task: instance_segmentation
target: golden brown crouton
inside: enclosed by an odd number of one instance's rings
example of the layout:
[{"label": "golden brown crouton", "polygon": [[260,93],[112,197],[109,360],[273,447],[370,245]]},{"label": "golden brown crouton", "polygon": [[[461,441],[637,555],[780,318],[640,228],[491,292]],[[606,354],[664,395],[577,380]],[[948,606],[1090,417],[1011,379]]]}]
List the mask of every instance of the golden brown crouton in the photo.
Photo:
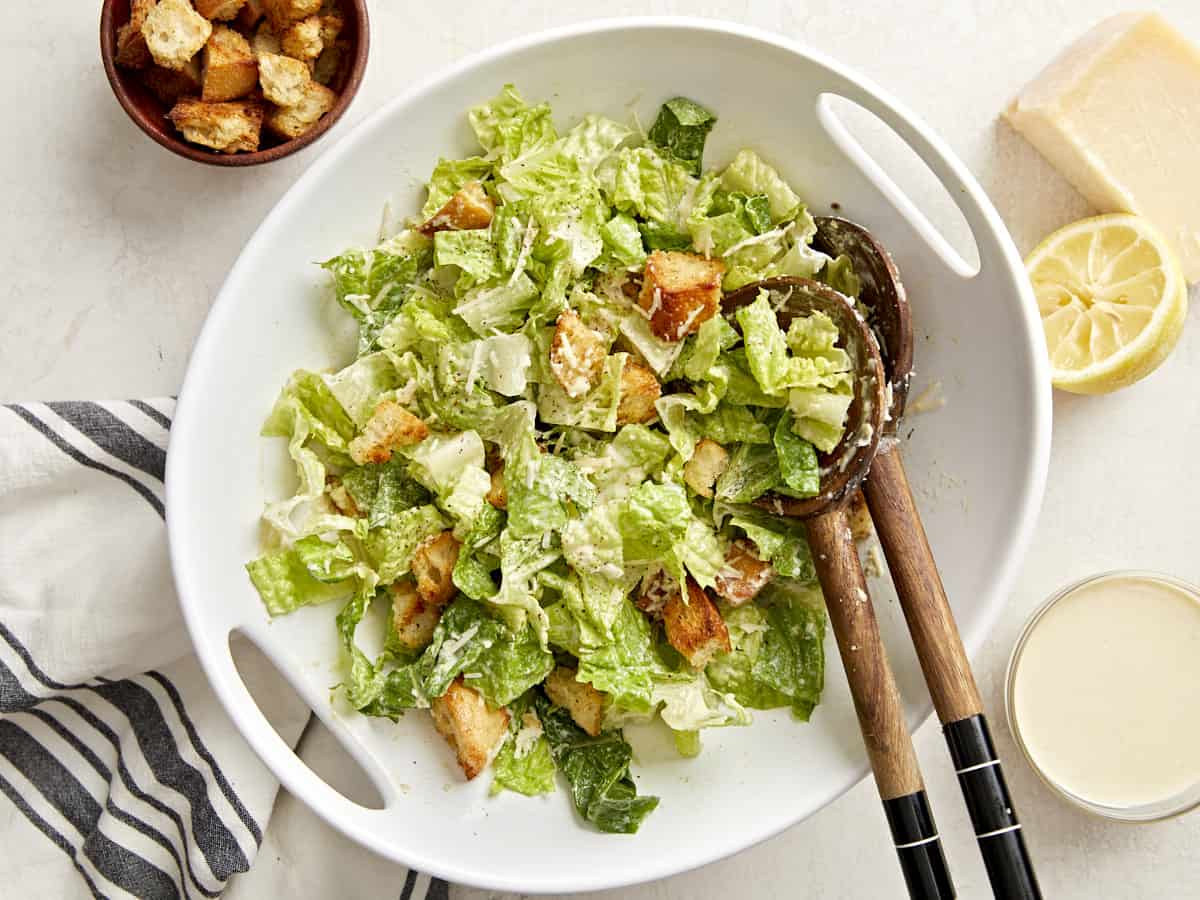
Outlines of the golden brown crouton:
[{"label": "golden brown crouton", "polygon": [[155,6],[157,0],[132,0],[130,21],[118,29],[116,63],[127,68],[140,69],[150,65],[151,57],[142,30],[143,25],[148,14]]},{"label": "golden brown crouton", "polygon": [[224,101],[244,97],[256,88],[258,81],[258,64],[245,37],[228,26],[216,25],[206,44],[203,53],[203,74],[202,99],[209,101]]},{"label": "golden brown crouton", "polygon": [[701,324],[717,314],[721,296],[721,285],[726,266],[721,260],[709,259],[690,253],[675,251],[653,251],[647,260],[642,287],[638,300],[639,305],[649,318],[652,331],[662,340],[679,341],[698,330]]},{"label": "golden brown crouton", "polygon": [[212,20],[228,21],[233,19],[238,15],[246,0],[193,0],[196,10],[207,19]]},{"label": "golden brown crouton", "polygon": [[269,23],[264,21],[257,28],[251,41],[252,51],[258,58],[267,53],[276,54],[282,54],[282,48],[278,34],[273,30]]},{"label": "golden brown crouton", "polygon": [[336,14],[324,14],[320,16],[320,32],[323,48],[331,46],[336,40],[341,33],[344,27],[344,21],[340,15]]},{"label": "golden brown crouton", "polygon": [[199,93],[202,81],[202,74],[200,64],[197,59],[192,59],[180,70],[167,69],[157,65],[151,65],[142,73],[142,79],[147,88],[165,104],[173,105],[182,97]]},{"label": "golden brown crouton", "polygon": [[257,150],[263,118],[262,104],[252,101],[233,101],[217,103],[193,99],[181,99],[167,116],[188,141],[227,153]]},{"label": "golden brown crouton", "polygon": [[187,0],[160,0],[146,15],[142,30],[148,50],[156,63],[167,68],[182,69],[186,64],[205,44],[212,32],[212,24],[197,12]]},{"label": "golden brown crouton", "polygon": [[491,486],[486,498],[489,503],[496,508],[502,510],[507,508],[507,493],[504,478],[504,465],[501,461],[491,472]]},{"label": "golden brown crouton", "polygon": [[263,0],[247,0],[238,12],[236,19],[236,25],[241,29],[248,32],[251,29],[262,19],[265,13]]},{"label": "golden brown crouton", "polygon": [[319,11],[323,0],[262,0],[262,7],[273,28],[277,31],[281,31],[292,23],[313,15]]},{"label": "golden brown crouton", "polygon": [[275,108],[266,121],[268,128],[282,137],[290,139],[298,138],[316,124],[321,117],[332,108],[338,96],[331,90],[315,82],[310,81],[305,88],[304,95],[300,103],[293,106]]},{"label": "golden brown crouton", "polygon": [[264,96],[271,102],[284,107],[297,105],[303,101],[311,77],[307,65],[303,62],[281,54],[263,53],[258,58],[258,70]]},{"label": "golden brown crouton", "polygon": [[715,484],[728,466],[730,457],[727,451],[718,443],[708,438],[703,438],[696,445],[691,458],[683,467],[683,479],[696,494],[702,497],[712,498]]},{"label": "golden brown crouton", "polygon": [[319,56],[324,46],[322,35],[323,28],[321,16],[311,16],[289,26],[279,33],[282,50],[287,55],[306,62],[314,60]]},{"label": "golden brown crouton", "polygon": [[567,709],[575,723],[593,738],[601,733],[603,714],[604,696],[590,684],[576,680],[577,669],[559,666],[548,675],[543,685],[549,699],[555,704]]},{"label": "golden brown crouton", "polygon": [[567,309],[558,316],[550,352],[550,370],[567,395],[573,398],[581,397],[588,393],[600,377],[604,367],[607,353],[603,338],[600,334],[585,325],[574,310]]},{"label": "golden brown crouton", "polygon": [[457,590],[451,578],[460,552],[460,542],[454,538],[453,531],[447,530],[419,545],[414,554],[411,565],[417,591],[423,601],[434,606],[443,606],[453,598]]},{"label": "golden brown crouton", "polygon": [[859,489],[851,496],[847,509],[847,516],[853,540],[857,541],[866,540],[874,533],[874,526],[863,493]]},{"label": "golden brown crouton", "polygon": [[395,449],[418,443],[428,437],[429,431],[424,422],[394,401],[384,400],[378,404],[361,433],[350,442],[349,451],[352,458],[357,465],[387,462]]},{"label": "golden brown crouton", "polygon": [[443,607],[428,603],[420,597],[415,586],[410,581],[396,582],[388,588],[392,602],[392,621],[397,638],[402,645],[411,650],[421,650],[429,644],[440,619]]},{"label": "golden brown crouton", "polygon": [[487,194],[480,182],[474,181],[468,183],[451,197],[432,217],[419,227],[420,232],[429,236],[439,231],[450,230],[470,230],[487,228],[491,224],[495,210],[494,202]]},{"label": "golden brown crouton", "polygon": [[661,395],[661,386],[651,369],[628,359],[623,366],[620,384],[620,393],[617,417],[617,425],[646,423],[656,416],[655,404]]},{"label": "golden brown crouton", "polygon": [[482,696],[464,683],[461,677],[451,684],[445,695],[432,701],[431,710],[435,726],[455,750],[459,764],[468,779],[473,779],[487,766],[493,753],[507,734],[510,716],[506,708],[490,710]]},{"label": "golden brown crouton", "polygon": [[693,667],[700,670],[719,652],[730,652],[731,646],[727,628],[718,610],[706,593],[691,578],[687,580],[688,597],[685,603],[681,593],[677,592],[668,598],[663,610],[665,632],[669,643],[684,656]]},{"label": "golden brown crouton", "polygon": [[751,601],[774,576],[774,571],[770,564],[759,558],[753,545],[746,540],[734,540],[727,553],[724,566],[716,575],[714,592],[735,607],[741,606]]}]

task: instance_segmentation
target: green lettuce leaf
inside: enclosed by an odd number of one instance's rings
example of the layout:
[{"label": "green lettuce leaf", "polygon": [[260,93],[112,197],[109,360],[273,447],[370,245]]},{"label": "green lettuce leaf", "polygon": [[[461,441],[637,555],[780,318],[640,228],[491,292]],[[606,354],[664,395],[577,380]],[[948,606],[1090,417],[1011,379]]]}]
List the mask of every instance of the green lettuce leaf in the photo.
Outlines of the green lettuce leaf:
[{"label": "green lettuce leaf", "polygon": [[765,511],[752,507],[740,507],[732,511],[730,524],[744,533],[756,546],[760,557],[769,561],[780,575],[807,584],[815,584],[816,576],[803,522],[773,515]]},{"label": "green lettuce leaf", "polygon": [[533,692],[529,692],[510,705],[510,732],[492,764],[493,780],[490,793],[494,795],[505,789],[530,796],[554,792],[556,769],[552,753],[533,705]]},{"label": "green lettuce leaf", "polygon": [[781,479],[779,460],[774,447],[770,445],[744,443],[738,446],[731,455],[728,467],[718,480],[715,489],[715,497],[725,502],[739,504],[750,503],[778,486]]},{"label": "green lettuce leaf", "polygon": [[650,143],[656,147],[666,156],[677,162],[693,175],[698,176],[702,169],[702,158],[705,141],[717,120],[712,113],[695,102],[682,97],[678,97],[664,103],[647,136]]},{"label": "green lettuce leaf", "polygon": [[343,598],[355,589],[356,560],[351,550],[344,542],[328,543],[315,535],[297,541],[291,548],[264,555],[246,565],[250,577],[271,616],[287,614],[301,607]]},{"label": "green lettuce leaf", "polygon": [[380,332],[396,314],[416,288],[432,259],[428,250],[404,253],[392,253],[381,250],[356,250],[348,251],[323,263],[322,267],[331,273],[337,300],[360,324],[359,354],[364,354],[376,348]]},{"label": "green lettuce leaf", "polygon": [[759,709],[790,707],[797,718],[806,721],[820,699],[824,677],[823,645],[825,616],[818,589],[802,589],[790,584],[776,582],[764,589],[766,608],[754,604],[723,611],[734,650],[715,658],[705,670],[709,680],[720,690],[729,691],[742,705]]},{"label": "green lettuce leaf", "polygon": [[421,218],[427,220],[439,211],[450,198],[470,182],[483,180],[491,171],[493,163],[480,157],[473,157],[459,160],[439,159],[428,183],[428,197],[421,211]]},{"label": "green lettuce leaf", "polygon": [[468,114],[469,121],[481,146],[489,156],[508,162],[521,156],[544,148],[558,140],[548,104],[529,105],[512,85],[507,84],[498,96],[487,102],[471,108]]},{"label": "green lettuce leaf", "polygon": [[764,161],[753,151],[744,149],[738,153],[722,175],[721,184],[725,190],[746,195],[764,195],[767,199],[769,212],[772,223],[779,223],[795,217],[801,205],[800,199],[786,182],[781,178],[776,170]]},{"label": "green lettuce leaf", "polygon": [[636,786],[628,771],[633,752],[620,731],[605,731],[593,739],[573,722],[569,712],[538,696],[536,707],[557,766],[567,777],[576,809],[581,816],[604,833],[635,833],[646,816],[658,806],[658,797],[638,796]]},{"label": "green lettuce leaf", "polygon": [[448,523],[435,506],[425,505],[392,514],[384,525],[369,529],[363,543],[368,560],[378,574],[381,583],[390,584],[409,570],[413,555],[418,545],[428,538],[436,535],[448,527]]},{"label": "green lettuce leaf", "polygon": [[793,419],[789,413],[785,413],[777,423],[774,434],[774,441],[782,482],[790,494],[802,498],[813,497],[820,493],[820,474],[817,454],[812,444],[798,435],[793,429]]}]

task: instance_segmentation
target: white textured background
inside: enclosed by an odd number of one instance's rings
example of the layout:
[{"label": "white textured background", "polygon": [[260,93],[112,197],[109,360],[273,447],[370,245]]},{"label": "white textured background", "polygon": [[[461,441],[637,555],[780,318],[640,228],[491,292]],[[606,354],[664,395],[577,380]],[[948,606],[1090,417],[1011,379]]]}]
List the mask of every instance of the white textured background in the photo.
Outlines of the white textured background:
[{"label": "white textured background", "polygon": [[[6,4],[6,24],[0,36],[0,75],[6,94],[0,154],[0,400],[132,397],[176,393],[193,339],[228,269],[262,216],[324,147],[404,85],[441,65],[514,36],[600,15],[674,13],[723,18],[767,28],[813,45],[870,75],[926,118],[968,163],[993,198],[1023,252],[1050,229],[1089,212],[1085,203],[996,116],[1005,103],[1056,51],[1100,18],[1126,7],[1110,0],[853,0],[603,3],[580,0],[510,4],[457,0],[423,4],[374,1],[370,70],[356,104],[324,143],[271,167],[238,172],[194,165],[166,153],[137,132],[113,99],[98,60],[97,3],[80,0]],[[1008,611],[974,664],[1047,898],[1200,898],[1200,814],[1148,826],[1123,826],[1094,820],[1056,800],[1042,788],[1011,743],[1002,713],[1002,678],[1008,651],[1027,612],[1054,589],[1082,575],[1115,567],[1155,568],[1200,581],[1200,482],[1192,471],[1200,440],[1200,335],[1194,311],[1181,344],[1157,375],[1124,393],[1102,398],[1055,397],[1054,448],[1044,512]],[[826,810],[784,834],[729,860],[659,883],[618,893],[631,898],[819,897],[876,898],[902,895],[903,889],[872,783],[866,781]],[[237,898],[294,897],[387,898],[401,891],[396,869],[325,829],[295,800],[282,796],[257,868],[229,892]],[[987,885],[936,723],[921,728],[916,742],[962,898],[986,897]],[[1166,0],[1155,5],[1200,42],[1200,2]],[[321,756],[325,737],[316,734],[307,752]]]}]

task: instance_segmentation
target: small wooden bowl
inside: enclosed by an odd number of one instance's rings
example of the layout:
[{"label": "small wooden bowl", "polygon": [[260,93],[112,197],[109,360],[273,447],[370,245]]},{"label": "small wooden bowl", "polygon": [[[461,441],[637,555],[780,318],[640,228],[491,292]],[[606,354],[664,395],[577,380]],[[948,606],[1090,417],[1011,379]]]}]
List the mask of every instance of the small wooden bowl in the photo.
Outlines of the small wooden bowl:
[{"label": "small wooden bowl", "polygon": [[338,95],[335,105],[307,132],[295,139],[281,141],[263,129],[263,143],[258,151],[226,154],[187,142],[166,117],[170,109],[144,86],[137,71],[117,66],[115,61],[117,32],[130,18],[130,0],[103,0],[100,23],[101,56],[107,77],[117,99],[131,119],[154,141],[178,155],[194,161],[217,166],[243,167],[275,161],[303,149],[324,135],[342,116],[358,92],[367,64],[369,45],[369,24],[366,0],[341,0],[341,12],[346,22],[340,37],[349,43],[349,53],[331,87]]}]

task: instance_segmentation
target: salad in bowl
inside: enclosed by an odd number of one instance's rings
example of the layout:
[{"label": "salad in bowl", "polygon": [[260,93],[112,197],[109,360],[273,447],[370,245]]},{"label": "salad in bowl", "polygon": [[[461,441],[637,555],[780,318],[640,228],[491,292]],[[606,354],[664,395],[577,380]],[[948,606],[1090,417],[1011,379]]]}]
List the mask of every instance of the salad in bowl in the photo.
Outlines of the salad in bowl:
[{"label": "salad in bowl", "polygon": [[[560,133],[546,103],[531,104],[510,86],[467,113],[480,148],[475,156],[436,162],[423,209],[373,248],[351,248],[324,262],[337,303],[358,322],[358,357],[337,372],[296,371],[284,387],[262,433],[285,439],[299,478],[296,492],[265,507],[267,547],[246,569],[272,617],[325,601],[342,604],[336,622],[344,655],[340,692],[364,716],[426,715],[451,744],[467,779],[490,771],[493,789],[533,795],[554,791],[560,772],[580,817],[602,832],[632,833],[659,802],[637,791],[623,725],[656,719],[672,731],[680,755],[698,754],[704,728],[751,725],[751,710],[785,708],[803,723],[821,700],[825,614],[802,524],[770,513],[767,498],[818,494],[821,454],[840,444],[853,391],[851,367],[832,320],[820,313],[794,319],[783,331],[767,294],[726,315],[723,293],[779,275],[820,279],[853,299],[859,286],[848,259],[828,257],[810,247],[816,228],[802,200],[767,161],[747,148],[721,170],[704,170],[702,150],[717,117],[685,97],[665,102],[649,130],[590,114]],[[360,631],[377,620],[385,632],[364,643]],[[388,610],[381,620],[366,616],[373,604]]]}]

